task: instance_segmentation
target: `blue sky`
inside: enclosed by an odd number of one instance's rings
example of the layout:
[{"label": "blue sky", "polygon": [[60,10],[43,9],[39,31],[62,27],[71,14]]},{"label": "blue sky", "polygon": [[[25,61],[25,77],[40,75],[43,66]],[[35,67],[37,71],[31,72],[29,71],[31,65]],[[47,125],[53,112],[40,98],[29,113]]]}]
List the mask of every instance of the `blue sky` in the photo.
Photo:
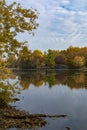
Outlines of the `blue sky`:
[{"label": "blue sky", "polygon": [[[87,0],[17,0],[18,3],[21,3],[24,7],[29,8],[31,7],[37,9],[38,12],[40,13],[39,16],[38,20],[39,24],[39,28],[35,31],[35,35],[34,37],[27,34],[22,35],[22,39],[20,36],[19,39],[28,40],[28,45],[31,50],[38,49],[44,51],[48,50],[49,49],[61,49],[59,50],[65,49],[72,45],[73,46],[77,46],[81,47],[83,46],[87,46]],[[13,1],[11,0],[7,0],[8,3],[10,3]]]}]

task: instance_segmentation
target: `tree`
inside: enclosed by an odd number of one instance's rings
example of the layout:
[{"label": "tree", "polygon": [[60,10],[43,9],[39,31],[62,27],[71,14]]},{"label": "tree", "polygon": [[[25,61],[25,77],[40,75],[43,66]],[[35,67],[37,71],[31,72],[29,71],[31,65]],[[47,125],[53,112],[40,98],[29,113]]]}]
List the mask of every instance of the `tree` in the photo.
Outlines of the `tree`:
[{"label": "tree", "polygon": [[58,54],[55,58],[55,62],[57,68],[58,66],[59,65],[65,65],[65,56],[61,53],[62,54]]},{"label": "tree", "polygon": [[22,68],[26,69],[29,68],[30,61],[29,60],[31,55],[31,51],[29,51],[27,46],[25,46],[21,49],[23,50],[20,50],[19,55],[17,62],[17,63],[19,67],[19,68],[24,69]]},{"label": "tree", "polygon": [[[32,34],[32,31],[35,29],[37,29],[38,25],[36,21],[37,17],[38,14],[36,10],[32,9],[25,9],[21,7],[21,5],[14,2],[12,4],[8,5],[7,4],[5,1],[6,0],[0,0],[0,72],[9,72],[5,70],[7,69],[2,69],[4,65],[5,68],[6,66],[5,62],[8,58],[9,61],[13,63],[18,54],[20,51],[20,49],[24,48],[26,42],[21,42],[17,39],[17,35],[20,34],[20,35],[25,32],[29,32],[29,34]],[[5,84],[7,83],[0,79],[0,90],[2,87],[3,91],[0,91],[0,106],[3,106],[1,105],[6,104],[13,95],[11,94],[15,91],[14,86],[15,85],[10,85],[8,80],[7,85]]]},{"label": "tree", "polygon": [[49,49],[47,53],[45,51],[45,55],[44,53],[46,67],[53,68],[55,67],[55,58],[57,54],[57,52],[53,50],[51,50]]},{"label": "tree", "polygon": [[37,16],[38,14],[36,10],[30,9],[23,9],[20,4],[18,4],[15,2],[9,5],[8,6],[4,0],[0,0],[0,56],[3,56],[4,52],[6,57],[7,54],[9,56],[11,54],[17,54],[19,50],[19,48],[21,48],[24,44],[26,42],[20,42],[17,38],[16,36],[19,34],[23,33],[27,31],[27,32],[32,33],[32,31],[38,27],[38,23],[37,25],[36,20],[38,18]]},{"label": "tree", "polygon": [[12,54],[7,58],[6,63],[7,68],[8,67],[12,67],[12,68],[16,67],[16,60],[17,62],[15,55]]},{"label": "tree", "polygon": [[36,68],[40,68],[44,66],[44,56],[42,52],[38,50],[35,50],[32,54],[31,59],[32,67]]},{"label": "tree", "polygon": [[75,56],[73,60],[73,66],[77,68],[79,68],[83,66],[84,66],[85,62],[85,60],[84,56]]}]

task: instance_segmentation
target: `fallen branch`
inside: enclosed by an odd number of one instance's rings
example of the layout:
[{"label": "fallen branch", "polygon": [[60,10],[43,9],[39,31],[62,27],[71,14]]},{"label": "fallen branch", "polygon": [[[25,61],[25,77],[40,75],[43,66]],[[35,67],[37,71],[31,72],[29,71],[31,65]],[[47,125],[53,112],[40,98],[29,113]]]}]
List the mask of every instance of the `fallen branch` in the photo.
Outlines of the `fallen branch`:
[{"label": "fallen branch", "polygon": [[48,123],[45,121],[45,118],[64,118],[68,115],[60,115],[54,114],[56,115],[44,114],[31,114],[27,113],[24,111],[16,110],[15,108],[8,106],[10,107],[3,108],[5,109],[1,108],[0,111],[0,128],[4,129],[11,128],[22,128],[20,129],[24,128],[22,129],[26,128],[30,128],[30,129],[44,126]]},{"label": "fallen branch", "polygon": [[33,118],[47,118],[45,117],[52,118],[59,118],[63,117],[63,118],[68,116],[66,115],[53,115],[41,114],[37,114],[23,115],[9,115],[5,114],[7,115],[4,114],[5,117],[10,118],[16,119],[20,119]]}]

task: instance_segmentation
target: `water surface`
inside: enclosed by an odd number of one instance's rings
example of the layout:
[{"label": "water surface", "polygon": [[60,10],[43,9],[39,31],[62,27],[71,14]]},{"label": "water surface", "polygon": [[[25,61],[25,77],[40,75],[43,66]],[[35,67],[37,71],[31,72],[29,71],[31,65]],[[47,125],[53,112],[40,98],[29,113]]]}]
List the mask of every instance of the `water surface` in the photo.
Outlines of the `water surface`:
[{"label": "water surface", "polygon": [[87,130],[87,74],[82,72],[75,72],[59,71],[55,72],[51,71],[53,72],[17,72],[16,74],[16,78],[12,80],[12,79],[9,78],[10,82],[14,82],[18,80],[18,88],[20,85],[20,88],[21,94],[17,94],[14,96],[21,100],[10,104],[18,109],[23,110],[33,114],[37,113],[42,114],[59,114],[59,115],[63,114],[68,116],[64,118],[63,117],[55,119],[56,118],[46,118],[47,123],[48,124],[41,128],[37,128],[37,130],[69,130],[67,129],[74,130]]}]

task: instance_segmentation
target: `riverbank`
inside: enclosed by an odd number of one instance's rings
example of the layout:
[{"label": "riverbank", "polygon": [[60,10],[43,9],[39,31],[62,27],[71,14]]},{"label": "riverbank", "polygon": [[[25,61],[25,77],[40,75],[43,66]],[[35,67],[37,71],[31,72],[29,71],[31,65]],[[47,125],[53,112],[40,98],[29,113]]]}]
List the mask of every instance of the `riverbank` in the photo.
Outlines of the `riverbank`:
[{"label": "riverbank", "polygon": [[4,107],[0,108],[0,127],[1,129],[14,128],[22,128],[20,129],[25,128],[34,128],[38,126],[39,127],[41,127],[45,125],[46,123],[46,121],[40,117],[36,116],[38,117],[32,116],[30,116],[30,114],[25,112],[25,111],[16,110],[15,108],[9,106],[4,108],[2,108]]}]

